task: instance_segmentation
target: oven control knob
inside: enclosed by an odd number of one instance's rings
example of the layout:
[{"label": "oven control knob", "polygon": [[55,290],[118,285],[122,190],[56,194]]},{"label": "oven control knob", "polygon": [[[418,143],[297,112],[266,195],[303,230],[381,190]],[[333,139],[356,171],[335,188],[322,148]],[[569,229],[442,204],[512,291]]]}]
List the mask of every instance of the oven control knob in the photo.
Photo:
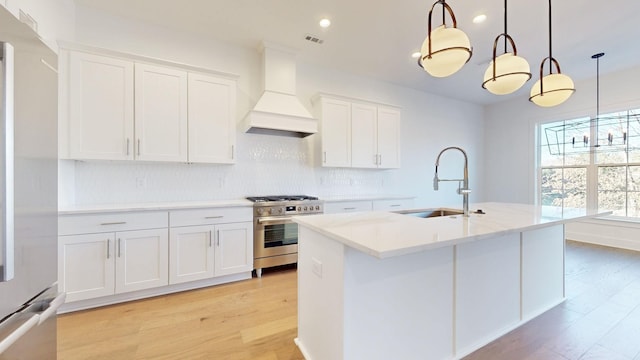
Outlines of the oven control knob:
[{"label": "oven control knob", "polygon": [[298,213],[299,212],[303,209],[299,206],[297,208]]},{"label": "oven control knob", "polygon": [[283,213],[283,209],[281,208],[279,208],[278,211],[278,213],[282,214]]},{"label": "oven control knob", "polygon": [[305,211],[307,211],[307,207],[306,206],[302,209]]},{"label": "oven control knob", "polygon": [[317,211],[321,209],[320,208],[317,204],[315,207],[315,211],[316,209]]},{"label": "oven control knob", "polygon": [[258,208],[257,207],[256,212],[259,216],[263,215],[264,210],[262,208]]}]

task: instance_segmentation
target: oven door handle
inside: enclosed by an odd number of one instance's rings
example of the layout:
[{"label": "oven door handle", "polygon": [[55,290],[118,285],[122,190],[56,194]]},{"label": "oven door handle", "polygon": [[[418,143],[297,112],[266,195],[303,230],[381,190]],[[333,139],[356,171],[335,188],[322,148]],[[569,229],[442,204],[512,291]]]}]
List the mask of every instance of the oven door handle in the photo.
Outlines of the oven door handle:
[{"label": "oven door handle", "polygon": [[260,224],[270,225],[285,224],[292,223],[292,217],[268,217],[264,218],[260,218],[256,221]]}]

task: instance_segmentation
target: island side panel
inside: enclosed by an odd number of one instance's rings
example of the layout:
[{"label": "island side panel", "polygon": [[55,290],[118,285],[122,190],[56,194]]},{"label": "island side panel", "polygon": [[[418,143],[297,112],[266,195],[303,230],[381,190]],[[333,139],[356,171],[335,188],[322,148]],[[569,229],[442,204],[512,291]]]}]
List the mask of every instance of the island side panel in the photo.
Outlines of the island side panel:
[{"label": "island side panel", "polygon": [[305,227],[300,224],[299,229],[298,262],[298,337],[295,341],[303,354],[306,360],[343,359],[343,312],[344,286],[343,277],[344,245]]},{"label": "island side panel", "polygon": [[428,360],[451,359],[453,355],[453,246],[384,259],[378,259],[351,248],[345,248],[344,313],[345,359],[386,360],[390,359],[417,360]]},{"label": "island side panel", "polygon": [[563,301],[565,296],[564,279],[564,266],[565,254],[564,225],[556,225],[550,227],[524,232],[522,236],[522,313],[523,321],[529,320],[537,316]]},{"label": "island side panel", "polygon": [[513,233],[491,239],[484,239],[456,246],[455,261],[455,290],[456,304],[455,309],[456,357],[462,357],[509,331],[520,324],[520,233]]}]

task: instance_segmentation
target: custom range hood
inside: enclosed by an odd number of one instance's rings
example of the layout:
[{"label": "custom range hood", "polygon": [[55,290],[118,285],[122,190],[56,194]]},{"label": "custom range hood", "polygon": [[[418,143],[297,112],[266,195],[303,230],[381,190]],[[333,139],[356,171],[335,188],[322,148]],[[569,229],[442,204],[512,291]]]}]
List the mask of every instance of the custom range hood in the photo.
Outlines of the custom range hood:
[{"label": "custom range hood", "polygon": [[244,120],[244,130],[249,133],[267,134],[302,138],[317,132],[318,128],[317,121],[301,103],[295,94],[296,86],[296,53],[290,49],[264,41],[261,45],[263,72],[263,93],[252,110],[248,113]]}]

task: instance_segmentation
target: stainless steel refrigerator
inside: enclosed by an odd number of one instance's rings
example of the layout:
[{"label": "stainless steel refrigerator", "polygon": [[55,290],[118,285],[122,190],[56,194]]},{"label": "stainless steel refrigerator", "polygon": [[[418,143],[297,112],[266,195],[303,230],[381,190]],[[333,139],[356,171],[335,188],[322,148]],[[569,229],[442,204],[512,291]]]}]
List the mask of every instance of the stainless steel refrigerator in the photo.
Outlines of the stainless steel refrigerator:
[{"label": "stainless steel refrigerator", "polygon": [[57,276],[57,55],[41,43],[34,31],[14,18],[5,8],[0,6],[1,87],[0,124],[0,360],[56,359],[56,309],[64,300],[64,294],[58,294],[56,283]]}]

